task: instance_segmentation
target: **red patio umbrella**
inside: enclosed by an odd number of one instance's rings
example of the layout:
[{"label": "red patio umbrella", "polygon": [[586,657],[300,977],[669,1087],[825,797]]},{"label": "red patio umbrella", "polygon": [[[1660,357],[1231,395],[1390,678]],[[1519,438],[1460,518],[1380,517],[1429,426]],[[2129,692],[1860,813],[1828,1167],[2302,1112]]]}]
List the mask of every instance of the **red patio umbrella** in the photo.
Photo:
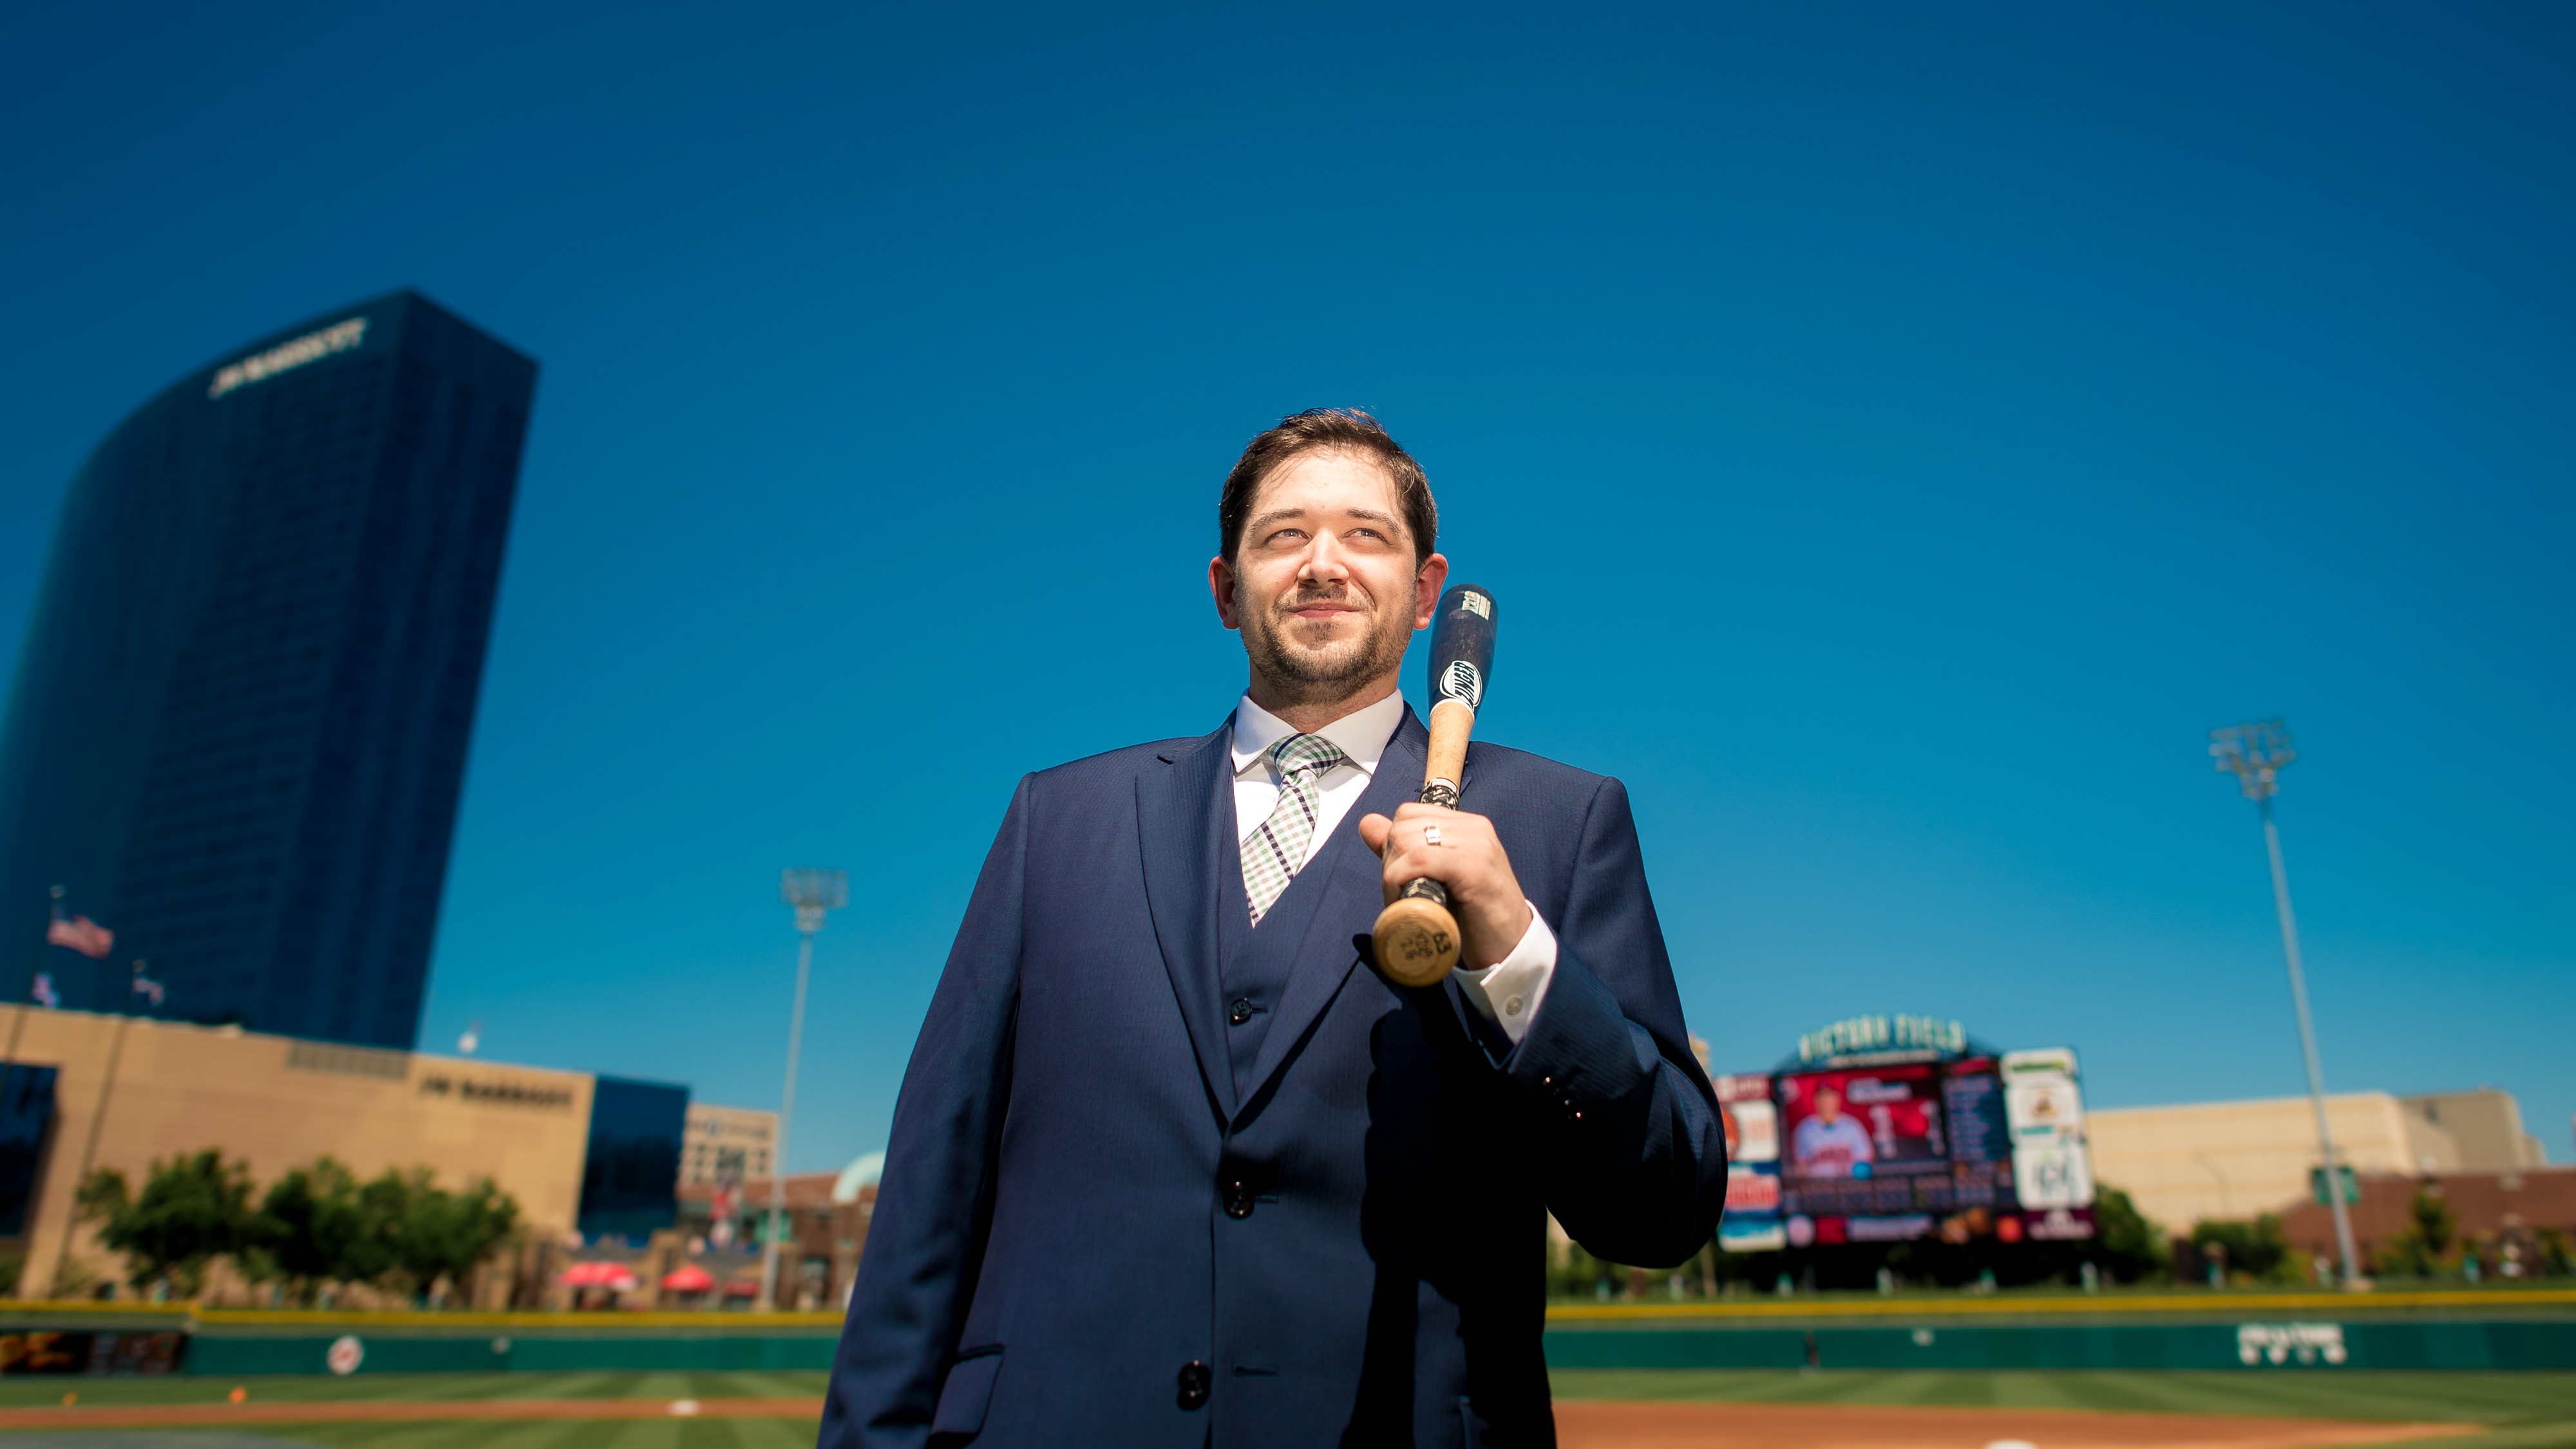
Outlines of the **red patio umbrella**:
[{"label": "red patio umbrella", "polygon": [[606,1261],[578,1262],[557,1276],[558,1285],[577,1288],[600,1287],[621,1291],[636,1287],[640,1279],[626,1264]]},{"label": "red patio umbrella", "polygon": [[716,1280],[707,1270],[694,1264],[685,1264],[664,1275],[661,1281],[662,1290],[685,1293],[705,1292],[714,1286]]}]

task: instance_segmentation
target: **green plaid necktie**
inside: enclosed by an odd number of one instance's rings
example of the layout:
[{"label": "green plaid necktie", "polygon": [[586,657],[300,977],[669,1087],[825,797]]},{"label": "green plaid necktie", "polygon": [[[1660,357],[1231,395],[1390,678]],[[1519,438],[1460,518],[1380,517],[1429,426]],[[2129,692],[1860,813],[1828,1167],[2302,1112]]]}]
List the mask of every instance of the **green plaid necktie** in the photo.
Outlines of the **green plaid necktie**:
[{"label": "green plaid necktie", "polygon": [[1279,798],[1266,820],[1241,842],[1242,870],[1254,926],[1278,900],[1304,862],[1319,815],[1320,776],[1348,760],[1344,752],[1325,738],[1309,734],[1290,734],[1264,752],[1282,779]]}]

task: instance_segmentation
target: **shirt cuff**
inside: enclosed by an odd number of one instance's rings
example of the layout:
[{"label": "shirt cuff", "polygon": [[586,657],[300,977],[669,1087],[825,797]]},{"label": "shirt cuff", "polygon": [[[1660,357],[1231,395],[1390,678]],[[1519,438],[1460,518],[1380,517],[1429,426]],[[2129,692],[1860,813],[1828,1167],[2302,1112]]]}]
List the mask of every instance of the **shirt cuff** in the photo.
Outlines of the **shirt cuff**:
[{"label": "shirt cuff", "polygon": [[1519,943],[1502,961],[1482,970],[1459,969],[1453,973],[1470,1005],[1489,1022],[1497,1025],[1515,1046],[1522,1040],[1538,1013],[1551,980],[1558,955],[1557,940],[1533,906],[1530,923]]}]

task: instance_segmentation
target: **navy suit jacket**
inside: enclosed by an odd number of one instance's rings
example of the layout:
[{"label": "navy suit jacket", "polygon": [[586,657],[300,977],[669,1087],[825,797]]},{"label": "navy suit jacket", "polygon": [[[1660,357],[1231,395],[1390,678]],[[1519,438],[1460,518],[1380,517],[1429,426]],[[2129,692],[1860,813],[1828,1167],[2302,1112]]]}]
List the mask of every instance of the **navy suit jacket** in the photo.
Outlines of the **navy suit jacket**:
[{"label": "navy suit jacket", "polygon": [[[1463,807],[1491,818],[1526,894],[1560,941],[1552,983],[1525,1038],[1514,1047],[1463,1002],[1454,983],[1406,991],[1375,973],[1367,935],[1382,902],[1379,866],[1355,823],[1413,797],[1428,736],[1410,710],[1363,797],[1255,931],[1245,924],[1228,731],[1107,753],[1023,778],[984,866],[904,1079],[882,1183],[830,1385],[821,1446],[1244,1446],[1553,1444],[1543,1352],[1545,1211],[1596,1256],[1630,1265],[1678,1264],[1710,1240],[1724,1201],[1725,1150],[1711,1086],[1693,1057],[1622,785],[1530,754],[1478,742],[1464,766]],[[1254,1050],[1221,973],[1256,940],[1277,959],[1277,986]]]}]

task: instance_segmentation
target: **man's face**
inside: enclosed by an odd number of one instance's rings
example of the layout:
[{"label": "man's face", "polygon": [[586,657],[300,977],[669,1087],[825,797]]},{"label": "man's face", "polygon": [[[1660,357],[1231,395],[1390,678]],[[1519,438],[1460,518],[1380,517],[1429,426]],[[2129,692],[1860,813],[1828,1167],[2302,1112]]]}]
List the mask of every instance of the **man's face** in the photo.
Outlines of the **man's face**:
[{"label": "man's face", "polygon": [[1409,634],[1430,623],[1447,561],[1434,553],[1416,568],[1413,544],[1387,470],[1365,455],[1323,449],[1291,458],[1261,483],[1233,559],[1212,559],[1209,584],[1225,626],[1240,630],[1254,673],[1285,701],[1300,704],[1331,704],[1400,669]]},{"label": "man's face", "polygon": [[1817,1115],[1829,1125],[1838,1119],[1843,1102],[1841,1094],[1833,1087],[1819,1087],[1815,1094],[1814,1103]]}]

